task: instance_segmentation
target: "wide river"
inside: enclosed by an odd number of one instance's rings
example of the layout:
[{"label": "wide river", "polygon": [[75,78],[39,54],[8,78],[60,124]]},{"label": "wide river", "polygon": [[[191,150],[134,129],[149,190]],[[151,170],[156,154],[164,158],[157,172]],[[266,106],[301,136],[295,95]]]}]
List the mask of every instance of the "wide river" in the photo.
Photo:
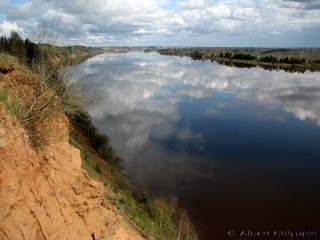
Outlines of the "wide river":
[{"label": "wide river", "polygon": [[[84,83],[95,87],[103,100],[90,108],[89,112],[100,132],[107,134],[118,155],[125,160],[125,166],[130,177],[136,185],[147,190],[153,196],[177,196],[180,206],[185,208],[195,224],[201,240],[232,239],[231,235],[242,235],[242,239],[253,239],[244,235],[242,231],[264,231],[264,234],[283,234],[275,231],[316,231],[320,234],[320,72],[290,73],[282,71],[270,71],[259,68],[237,68],[224,66],[208,61],[194,61],[189,58],[162,56],[156,53],[130,52],[115,54],[102,54],[88,60],[79,66]],[[279,235],[272,237],[259,237],[259,239],[276,239]]]}]

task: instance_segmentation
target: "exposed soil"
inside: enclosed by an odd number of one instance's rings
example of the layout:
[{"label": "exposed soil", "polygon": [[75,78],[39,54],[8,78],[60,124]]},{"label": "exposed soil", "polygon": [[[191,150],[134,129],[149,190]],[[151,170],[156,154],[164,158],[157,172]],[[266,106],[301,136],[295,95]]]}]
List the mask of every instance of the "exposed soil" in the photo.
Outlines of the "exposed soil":
[{"label": "exposed soil", "polygon": [[[40,148],[34,148],[31,143],[28,134],[16,118],[6,111],[4,103],[0,103],[0,151],[1,155],[0,172],[0,239],[6,240],[33,239],[72,239],[76,240],[83,239],[87,240],[94,239],[125,239],[140,240],[144,239],[141,234],[126,221],[115,207],[107,201],[104,195],[104,188],[102,184],[91,179],[81,167],[80,151],[70,145],[68,133],[69,121],[61,110],[47,120],[45,126],[50,126],[47,138],[55,141],[49,141]],[[1,63],[1,79],[0,90],[7,89],[10,93],[21,100],[22,96],[27,100],[32,90],[31,76],[21,70],[16,70],[15,66],[5,66]]]}]

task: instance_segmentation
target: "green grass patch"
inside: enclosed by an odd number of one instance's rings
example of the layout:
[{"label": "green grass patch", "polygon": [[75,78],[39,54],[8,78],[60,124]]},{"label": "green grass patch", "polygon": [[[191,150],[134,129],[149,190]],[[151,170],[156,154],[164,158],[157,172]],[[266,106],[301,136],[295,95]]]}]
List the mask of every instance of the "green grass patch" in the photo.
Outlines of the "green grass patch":
[{"label": "green grass patch", "polygon": [[6,111],[10,114],[14,116],[18,119],[20,119],[20,106],[19,102],[15,96],[9,96],[9,92],[5,89],[1,89],[0,92],[0,102],[4,104]]},{"label": "green grass patch", "polygon": [[18,59],[15,57],[11,55],[9,55],[5,53],[0,53],[0,61],[10,62],[14,63],[18,63]]}]

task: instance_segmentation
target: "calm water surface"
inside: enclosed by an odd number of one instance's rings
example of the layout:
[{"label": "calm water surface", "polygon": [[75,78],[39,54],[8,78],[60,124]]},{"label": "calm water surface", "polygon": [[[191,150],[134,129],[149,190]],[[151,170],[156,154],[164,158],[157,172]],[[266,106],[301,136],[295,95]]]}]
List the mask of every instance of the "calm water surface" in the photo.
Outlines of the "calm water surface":
[{"label": "calm water surface", "polygon": [[79,66],[87,85],[96,86],[103,99],[100,103],[90,108],[90,114],[100,131],[107,134],[119,156],[124,159],[127,171],[136,184],[148,190],[153,196],[164,195],[173,195],[177,197],[181,206],[187,209],[202,239],[233,239],[227,235],[229,230],[255,230],[266,231],[281,230],[304,231],[320,231],[320,77],[320,73],[287,73],[283,71],[267,71],[259,68],[243,69],[224,66],[209,62],[194,61],[188,58],[161,56],[156,53],[131,52],[123,54],[108,54],[96,56]]}]

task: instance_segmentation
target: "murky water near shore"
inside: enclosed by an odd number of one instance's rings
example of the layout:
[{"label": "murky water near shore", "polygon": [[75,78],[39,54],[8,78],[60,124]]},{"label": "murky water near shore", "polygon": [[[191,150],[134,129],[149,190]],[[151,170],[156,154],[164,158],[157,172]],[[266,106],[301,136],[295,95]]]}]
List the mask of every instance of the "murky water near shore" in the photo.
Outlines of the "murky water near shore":
[{"label": "murky water near shore", "polygon": [[177,197],[181,206],[187,209],[199,232],[202,239],[228,239],[231,231],[239,235],[242,230],[253,231],[320,231],[320,188],[320,73],[287,73],[283,71],[269,71],[258,68],[235,68],[208,62],[194,61],[188,58],[161,56],[156,53],[129,52],[118,54],[103,54],[88,60],[79,66],[85,84],[96,86],[103,101],[91,108],[89,112],[99,130],[109,136],[113,146],[120,157],[124,159],[127,171],[136,184],[146,189],[154,196],[161,195]]}]

